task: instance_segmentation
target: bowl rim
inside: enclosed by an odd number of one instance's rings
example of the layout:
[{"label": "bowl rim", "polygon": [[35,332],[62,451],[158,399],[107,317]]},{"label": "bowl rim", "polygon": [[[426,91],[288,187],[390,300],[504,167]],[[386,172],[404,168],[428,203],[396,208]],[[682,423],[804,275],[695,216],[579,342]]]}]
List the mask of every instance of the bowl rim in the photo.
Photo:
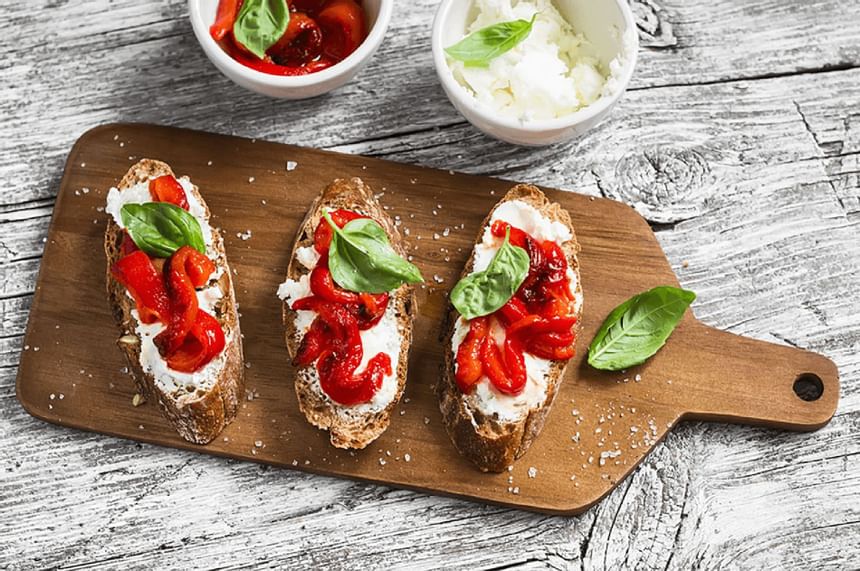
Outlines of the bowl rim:
[{"label": "bowl rim", "polygon": [[624,0],[612,0],[621,12],[626,28],[622,35],[622,43],[628,34],[632,39],[631,53],[624,61],[618,89],[610,96],[602,96],[595,102],[571,114],[556,118],[526,121],[494,113],[472,97],[461,84],[456,81],[447,62],[442,44],[442,37],[451,6],[460,0],[441,0],[435,15],[431,39],[434,63],[440,80],[448,96],[461,105],[465,105],[481,121],[494,126],[517,131],[526,134],[538,134],[570,128],[606,113],[621,97],[627,89],[637,63],[639,50],[639,40],[634,16],[628,3]]},{"label": "bowl rim", "polygon": [[229,56],[210,35],[209,30],[211,23],[204,22],[200,6],[201,0],[188,0],[189,15],[194,33],[198,42],[216,66],[223,70],[225,74],[233,73],[254,82],[280,88],[300,88],[318,85],[340,77],[351,72],[374,53],[383,41],[392,17],[394,0],[380,0],[379,12],[376,20],[368,35],[358,48],[345,59],[330,67],[320,71],[300,76],[281,76],[269,74],[247,67]]}]

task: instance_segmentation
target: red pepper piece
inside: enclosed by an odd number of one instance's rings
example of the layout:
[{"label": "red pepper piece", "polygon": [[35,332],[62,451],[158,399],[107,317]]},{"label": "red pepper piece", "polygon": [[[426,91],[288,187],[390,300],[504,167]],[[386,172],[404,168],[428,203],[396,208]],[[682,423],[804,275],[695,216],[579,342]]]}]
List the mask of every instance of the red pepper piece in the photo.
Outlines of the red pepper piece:
[{"label": "red pepper piece", "polygon": [[526,247],[526,243],[529,236],[526,232],[507,223],[501,220],[495,220],[491,226],[491,232],[495,237],[504,238],[506,235],[508,227],[511,231],[509,240],[512,245],[524,248]]},{"label": "red pepper piece", "polygon": [[177,350],[168,356],[166,360],[169,367],[179,372],[193,373],[207,364],[225,348],[225,337],[220,323],[212,316],[204,311],[198,311],[194,323],[182,344]]},{"label": "red pepper piece", "polygon": [[305,366],[315,362],[326,348],[326,341],[328,329],[323,321],[315,318],[302,340],[293,363],[299,366]]},{"label": "red pepper piece", "polygon": [[539,315],[535,315],[531,314],[515,322],[507,328],[506,332],[508,337],[510,337],[528,332],[531,333],[533,328],[534,328],[541,323],[542,319]]},{"label": "red pepper piece", "polygon": [[326,301],[342,304],[353,304],[359,302],[359,294],[347,291],[337,286],[333,281],[330,270],[327,267],[318,265],[311,273],[310,280],[310,288],[314,295],[319,297]]},{"label": "red pepper piece", "polygon": [[189,246],[183,246],[172,255],[168,263],[166,278],[170,293],[171,305],[171,316],[167,328],[154,339],[163,355],[171,355],[179,349],[195,322],[198,311],[198,303],[195,288],[205,284],[215,265],[203,254]]},{"label": "red pepper piece", "polygon": [[377,324],[385,314],[389,301],[389,293],[383,293],[379,294],[359,293],[359,305],[350,307],[356,307],[356,312],[355,312],[360,330],[366,330],[371,328]]},{"label": "red pepper piece", "polygon": [[185,191],[176,178],[170,175],[164,175],[150,180],[149,185],[150,194],[154,202],[165,202],[173,204],[188,211],[189,207]]},{"label": "red pepper piece", "polygon": [[249,53],[233,41],[222,43],[222,45],[228,55],[243,65],[262,73],[279,76],[302,76],[317,72],[332,66],[337,62],[325,56],[321,56],[316,60],[300,66],[286,66],[275,63],[268,56],[262,60]]},{"label": "red pepper piece", "polygon": [[508,325],[522,319],[528,315],[528,311],[524,303],[516,297],[513,297],[501,308],[495,313],[496,317],[499,317],[503,324]]},{"label": "red pepper piece", "polygon": [[124,257],[136,251],[139,251],[139,249],[136,245],[131,237],[124,229],[122,241],[120,247],[120,254]]},{"label": "red pepper piece", "polygon": [[242,0],[220,0],[217,9],[215,22],[210,28],[210,35],[217,41],[221,41],[226,35],[232,31],[241,1]]},{"label": "red pepper piece", "polygon": [[535,335],[529,339],[529,344],[532,346],[538,346],[538,345],[555,348],[560,347],[567,347],[573,344],[575,340],[575,333],[571,332],[566,333],[544,333]]},{"label": "red pepper piece", "polygon": [[[333,234],[333,230],[325,218],[322,218],[315,229],[314,238],[314,246],[318,253],[322,255],[327,255],[328,251]],[[339,228],[343,228],[347,223],[353,220],[366,217],[348,210],[339,209],[329,213],[332,220]]]},{"label": "red pepper piece", "polygon": [[469,394],[483,374],[482,357],[482,350],[485,339],[488,333],[488,317],[479,317],[471,320],[469,331],[457,350],[455,380],[460,390],[465,394]]},{"label": "red pepper piece", "polygon": [[569,315],[571,312],[571,305],[572,297],[569,290],[569,281],[565,279],[564,281],[554,284],[544,284],[541,289],[542,301],[534,303],[532,308],[534,312],[546,317],[560,317]]},{"label": "red pepper piece", "polygon": [[506,376],[507,384],[503,385],[496,385],[497,389],[504,394],[515,395],[521,393],[525,386],[527,379],[527,372],[523,352],[523,347],[519,338],[512,336],[508,336],[505,341],[504,346],[504,361],[507,373]]},{"label": "red pepper piece", "polygon": [[299,66],[307,64],[319,57],[323,48],[323,35],[318,23],[303,12],[292,12],[290,16],[290,21],[282,37],[266,52],[273,62],[282,66]]},{"label": "red pepper piece", "polygon": [[293,310],[298,311],[302,310],[319,311],[320,306],[325,303],[321,298],[312,295],[307,297],[296,300],[291,307]]},{"label": "red pepper piece", "polygon": [[505,342],[504,356],[491,335],[490,335],[485,338],[482,349],[482,359],[484,371],[495,388],[504,394],[515,396],[522,392],[527,379],[526,371],[522,348],[516,338],[508,337]]},{"label": "red pepper piece", "polygon": [[491,383],[497,388],[508,385],[507,374],[502,354],[492,335],[487,335],[482,343],[481,356],[484,374],[489,378]]},{"label": "red pepper piece", "polygon": [[138,250],[117,261],[111,268],[111,272],[115,279],[124,285],[134,298],[141,323],[150,324],[158,321],[165,322],[170,318],[170,299],[164,284],[162,275],[155,267],[150,259],[143,251]]},{"label": "red pepper piece", "polygon": [[379,353],[370,359],[364,372],[358,375],[352,374],[347,375],[343,372],[330,372],[330,368],[337,358],[333,353],[321,359],[318,368],[320,374],[321,386],[328,396],[333,400],[343,405],[353,405],[368,402],[380,388],[385,375],[390,375],[392,371],[390,357],[384,353]]},{"label": "red pepper piece", "polygon": [[567,360],[571,358],[575,355],[575,350],[573,346],[563,347],[554,347],[544,346],[533,343],[528,345],[528,352],[538,357],[550,360]]},{"label": "red pepper piece", "polygon": [[557,243],[550,241],[546,241],[541,244],[543,252],[544,262],[543,271],[545,280],[550,283],[556,283],[565,280],[568,267],[567,261],[563,251]]},{"label": "red pepper piece", "polygon": [[323,50],[326,55],[336,61],[341,61],[355,51],[367,36],[364,11],[354,0],[330,0],[317,15],[317,21],[323,33]]}]

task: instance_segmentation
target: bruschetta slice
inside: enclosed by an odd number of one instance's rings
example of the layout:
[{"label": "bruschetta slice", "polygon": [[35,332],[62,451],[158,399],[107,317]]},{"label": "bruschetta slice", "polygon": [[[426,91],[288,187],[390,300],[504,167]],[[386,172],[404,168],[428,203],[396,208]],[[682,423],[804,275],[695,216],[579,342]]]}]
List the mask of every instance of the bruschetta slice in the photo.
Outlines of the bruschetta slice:
[{"label": "bruschetta slice", "polygon": [[437,386],[440,407],[447,431],[458,451],[483,471],[501,472],[526,452],[542,428],[574,349],[579,330],[583,299],[577,255],[579,249],[569,215],[560,205],[551,202],[534,186],[520,185],[510,190],[493,209],[483,223],[475,245],[459,281],[450,294],[449,328],[445,337],[445,363],[441,381]]},{"label": "bruschetta slice", "polygon": [[201,445],[212,441],[235,416],[244,391],[244,368],[242,344],[231,273],[220,232],[210,225],[210,213],[198,189],[187,177],[177,178],[167,163],[145,159],[132,166],[117,187],[109,190],[105,209],[109,217],[104,244],[107,261],[107,290],[109,301],[120,331],[118,346],[125,355],[138,390],[147,400],[157,402],[167,419],[184,439]]},{"label": "bruschetta slice", "polygon": [[406,253],[397,227],[375,198],[371,188],[358,178],[332,182],[312,204],[298,232],[292,251],[285,282],[279,287],[278,295],[282,301],[287,347],[296,369],[294,385],[301,411],[312,425],[329,431],[330,443],[337,448],[363,449],[387,429],[393,409],[402,396],[406,381],[408,357],[416,308],[413,284],[422,281],[419,270],[406,260]]}]

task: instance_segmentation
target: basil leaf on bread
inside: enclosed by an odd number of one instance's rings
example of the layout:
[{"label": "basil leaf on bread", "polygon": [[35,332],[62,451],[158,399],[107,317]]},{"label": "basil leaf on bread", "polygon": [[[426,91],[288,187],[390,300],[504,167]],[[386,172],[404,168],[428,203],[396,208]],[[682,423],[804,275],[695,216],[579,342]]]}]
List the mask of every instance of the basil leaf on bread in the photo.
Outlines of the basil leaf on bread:
[{"label": "basil leaf on bread", "polygon": [[513,296],[528,275],[530,262],[528,253],[524,249],[510,244],[510,228],[508,228],[502,245],[496,252],[487,268],[479,272],[474,272],[461,279],[452,290],[450,296],[451,303],[463,317],[468,320],[491,314],[506,304]]},{"label": "basil leaf on bread", "polygon": [[162,258],[170,257],[174,252],[183,246],[189,245],[202,253],[206,252],[202,230],[197,219],[184,209],[166,202],[150,202],[141,204],[128,203],[123,206],[120,213],[123,224],[136,246],[151,256]]},{"label": "basil leaf on bread", "polygon": [[338,227],[326,212],[323,216],[332,228],[333,234],[329,249],[328,262],[332,277],[336,284],[349,291],[364,293],[380,293],[393,291],[404,284],[422,283],[423,279],[418,268],[395,252],[384,229],[375,221],[369,218],[361,218],[350,221],[342,228]]}]

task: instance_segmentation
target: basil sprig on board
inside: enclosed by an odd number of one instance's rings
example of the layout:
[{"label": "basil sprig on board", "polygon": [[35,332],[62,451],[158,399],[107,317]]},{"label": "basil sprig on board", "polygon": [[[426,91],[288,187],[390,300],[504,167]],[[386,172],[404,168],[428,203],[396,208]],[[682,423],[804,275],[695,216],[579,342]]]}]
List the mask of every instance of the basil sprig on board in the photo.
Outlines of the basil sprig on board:
[{"label": "basil sprig on board", "polygon": [[122,222],[137,247],[152,256],[166,258],[183,246],[190,246],[204,254],[206,250],[202,230],[196,218],[184,209],[166,202],[150,202],[141,204],[125,203],[120,212]]},{"label": "basil sprig on board", "polygon": [[503,243],[492,259],[486,270],[470,274],[459,281],[450,293],[450,302],[466,320],[491,314],[506,304],[513,296],[528,275],[530,261],[528,253],[522,248],[510,244],[510,228],[508,228]]},{"label": "basil sprig on board", "polygon": [[520,19],[496,24],[483,28],[470,34],[459,42],[445,49],[446,53],[452,58],[463,62],[469,67],[487,67],[491,61],[512,49],[526,38],[531,33],[537,14],[536,12],[530,21]]},{"label": "basil sprig on board", "polygon": [[659,286],[630,298],[612,311],[601,326],[589,348],[588,362],[593,368],[616,371],[640,364],[655,354],[664,344],[682,318],[685,311],[696,298],[696,294],[690,291],[668,286]]},{"label": "basil sprig on board", "polygon": [[285,0],[244,0],[233,27],[233,34],[236,41],[262,60],[266,56],[266,51],[280,39],[286,31],[290,18],[290,14]]},{"label": "basil sprig on board", "polygon": [[354,219],[341,228],[337,226],[326,211],[323,215],[333,230],[333,236],[329,248],[328,263],[334,282],[346,290],[363,293],[381,293],[391,291],[406,283],[421,283],[423,279],[418,268],[397,254],[391,246],[385,230],[374,220],[367,218]]}]

